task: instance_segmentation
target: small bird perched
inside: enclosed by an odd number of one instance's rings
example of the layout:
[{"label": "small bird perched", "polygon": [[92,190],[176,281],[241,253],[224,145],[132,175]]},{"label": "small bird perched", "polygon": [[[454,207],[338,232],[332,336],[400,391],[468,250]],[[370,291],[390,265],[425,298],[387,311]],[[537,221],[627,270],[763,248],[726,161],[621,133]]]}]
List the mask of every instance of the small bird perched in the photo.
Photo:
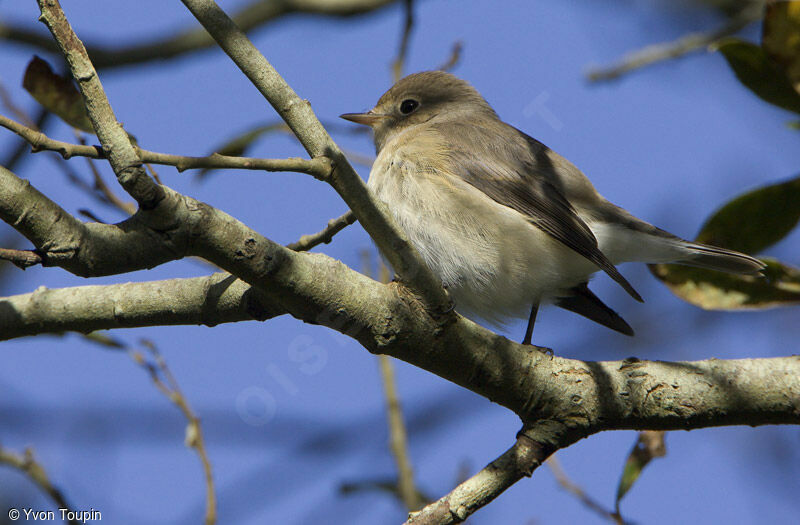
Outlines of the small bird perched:
[{"label": "small bird perched", "polygon": [[441,70],[410,74],[391,87],[368,113],[347,113],[340,117],[372,128],[377,155],[367,185],[386,206],[433,272],[441,279],[460,313],[498,324],[510,318],[530,318],[523,343],[529,344],[539,304],[551,302],[624,334],[633,335],[632,327],[588,289],[588,279],[601,269],[638,301],[642,298],[614,266],[620,262],[675,263],[734,273],[756,273],[765,267],[759,260],[734,251],[686,241],[639,219],[602,197],[582,172],[564,158],[526,134],[503,122],[480,94],[469,83]]}]

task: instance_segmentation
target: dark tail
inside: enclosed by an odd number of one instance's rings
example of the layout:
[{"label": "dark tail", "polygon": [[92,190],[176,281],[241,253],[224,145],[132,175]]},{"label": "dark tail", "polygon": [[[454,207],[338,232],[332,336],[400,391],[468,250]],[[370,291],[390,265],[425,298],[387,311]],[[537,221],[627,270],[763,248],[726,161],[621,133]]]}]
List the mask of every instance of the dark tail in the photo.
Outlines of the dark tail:
[{"label": "dark tail", "polygon": [[758,273],[766,267],[764,263],[750,256],[735,251],[697,243],[685,242],[684,246],[687,251],[687,256],[675,261],[675,263],[737,274],[749,274]]},{"label": "dark tail", "polygon": [[629,336],[633,336],[634,332],[628,323],[618,314],[606,305],[592,292],[588,288],[587,284],[585,283],[570,289],[570,296],[558,298],[554,303],[560,307],[578,314],[609,328]]}]

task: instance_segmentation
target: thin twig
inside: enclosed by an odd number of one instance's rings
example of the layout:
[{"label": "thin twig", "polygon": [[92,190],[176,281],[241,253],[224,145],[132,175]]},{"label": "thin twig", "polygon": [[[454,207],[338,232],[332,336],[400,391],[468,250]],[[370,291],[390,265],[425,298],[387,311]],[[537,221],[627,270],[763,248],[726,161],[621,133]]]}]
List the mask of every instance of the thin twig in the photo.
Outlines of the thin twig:
[{"label": "thin twig", "polygon": [[577,497],[582,504],[599,515],[614,522],[618,525],[623,525],[626,523],[619,514],[608,510],[588,495],[581,487],[576,484],[569,478],[555,455],[551,455],[546,461],[546,463],[550,469],[559,485],[566,490]]},{"label": "thin twig", "polygon": [[743,9],[737,14],[732,16],[720,27],[712,31],[691,33],[683,36],[675,41],[651,45],[629,54],[617,63],[610,66],[590,69],[586,78],[591,82],[599,82],[615,79],[631,71],[662,61],[679,57],[709,46],[724,37],[737,33],[752,22],[759,20],[762,16],[762,10],[751,5]]},{"label": "thin twig", "polygon": [[[399,493],[408,511],[415,511],[421,508],[425,503],[421,498],[414,482],[413,470],[408,449],[408,438],[396,384],[391,357],[382,354],[378,356],[380,369],[386,398],[391,450],[396,462],[398,470],[398,485]],[[380,259],[379,264],[379,281],[385,284],[390,281],[390,274],[385,264]]]},{"label": "thin twig", "polygon": [[158,173],[152,165],[151,163],[144,162],[146,163],[144,164],[146,168],[154,179],[158,184],[163,184],[160,177]]},{"label": "thin twig", "polygon": [[353,163],[361,165],[366,167],[370,167],[373,165],[375,157],[373,156],[366,155],[350,150],[343,150],[348,160]]},{"label": "thin twig", "polygon": [[286,246],[288,248],[295,251],[307,251],[320,244],[326,244],[330,243],[334,235],[346,227],[357,221],[352,211],[348,211],[339,217],[329,220],[326,228],[314,234],[303,235],[299,240]]},{"label": "thin twig", "polygon": [[[389,489],[401,499],[408,511],[416,511],[429,501],[416,488],[413,478],[413,471],[409,457],[407,435],[390,356],[379,355],[379,366],[387,404],[387,417],[389,429],[389,445],[398,468],[398,478],[394,483],[374,482],[354,483],[347,486],[350,491],[367,488],[374,488]],[[361,257],[362,272],[369,277],[373,277],[372,252],[368,250],[361,250]],[[390,280],[390,275],[387,266],[379,259],[378,281],[386,285]],[[341,490],[346,490],[344,485]]]},{"label": "thin twig", "polygon": [[[0,165],[1,165],[10,170],[14,170],[18,163],[25,157],[29,150],[27,142],[23,140],[17,144],[14,148],[12,148],[6,157],[0,160]],[[41,108],[34,120],[34,129],[38,130],[42,130],[51,116],[50,112],[43,108]]]},{"label": "thin twig", "polygon": [[409,45],[410,36],[414,26],[413,0],[404,0],[404,13],[405,11],[404,25],[398,50],[398,54],[392,64],[392,74],[395,83],[403,77],[402,76]]},{"label": "thin twig", "polygon": [[37,130],[35,123],[25,111],[15,104],[7,89],[1,82],[0,84],[0,103],[5,108],[19,120],[29,127]]},{"label": "thin twig", "polygon": [[84,208],[77,209],[78,214],[90,220],[90,221],[102,224],[108,224],[110,222],[102,219],[92,211],[88,209]]},{"label": "thin twig", "polygon": [[[71,505],[69,504],[61,491],[51,483],[42,465],[35,460],[32,448],[26,448],[24,454],[19,454],[8,450],[0,446],[0,464],[5,464],[17,469],[23,473],[45,493],[52,499],[59,509],[65,509],[69,510],[71,514],[75,514]],[[69,525],[79,525],[80,522],[75,519],[68,519]]]},{"label": "thin twig", "polygon": [[84,180],[73,167],[73,165],[67,162],[62,158],[56,154],[46,155],[60,171],[62,171],[68,181],[80,190],[90,195],[106,205],[111,205],[102,194],[97,193],[92,184]]},{"label": "thin twig", "polygon": [[461,54],[463,49],[463,43],[459,41],[454,42],[449,58],[446,61],[439,65],[437,69],[443,71],[450,71],[456,67],[459,62],[461,58]]},{"label": "thin twig", "polygon": [[[91,159],[87,159],[90,171],[92,172],[94,179],[93,183],[86,182],[73,168],[72,165],[63,158],[56,155],[48,155],[48,158],[52,159],[60,171],[63,171],[68,181],[82,191],[102,204],[109,206],[121,211],[127,215],[131,215],[136,212],[136,208],[134,204],[125,202],[115,195],[105,183]],[[107,223],[98,219],[95,213],[85,209],[79,209],[77,212],[96,222]]]},{"label": "thin twig", "polygon": [[[201,168],[218,168],[275,171],[291,171],[309,174],[320,179],[326,178],[332,171],[331,161],[323,156],[312,159],[293,158],[281,159],[268,159],[227,156],[216,154],[204,157],[181,156],[154,152],[137,148],[141,162],[174,166],[180,171]],[[41,133],[25,126],[0,114],[0,126],[12,131],[30,143],[34,152],[46,150],[59,152],[65,159],[75,156],[79,156],[94,159],[106,159],[107,155],[101,147],[69,143],[52,139]]]},{"label": "thin twig", "polygon": [[24,250],[0,248],[0,260],[5,260],[24,270],[28,267],[43,263],[43,257],[35,251],[31,250]]},{"label": "thin twig", "polygon": [[391,450],[398,468],[398,486],[400,497],[409,511],[415,511],[421,508],[424,503],[419,497],[419,493],[414,482],[413,471],[408,452],[408,440],[401,407],[395,381],[393,368],[390,357],[385,355],[379,355],[379,365],[386,398]]},{"label": "thin twig", "polygon": [[156,364],[148,362],[141,352],[129,350],[134,361],[147,371],[158,390],[174,404],[179,408],[188,422],[186,430],[185,443],[188,447],[195,449],[203,468],[206,486],[206,504],[205,525],[213,525],[216,521],[216,501],[211,464],[204,443],[200,420],[194,413],[162,356],[152,342],[142,339],[142,344],[146,347]]},{"label": "thin twig", "polygon": [[[132,202],[126,202],[119,198],[109,187],[103,179],[99,171],[93,162],[91,158],[87,158],[86,162],[93,176],[94,181],[94,185],[93,189],[100,194],[107,203],[115,207],[124,213],[131,215],[135,214],[137,209],[136,205]],[[82,146],[86,146],[85,139],[75,130],[76,137]]]},{"label": "thin twig", "polygon": [[[339,490],[341,494],[346,495],[369,491],[378,491],[390,494],[394,497],[400,498],[399,487],[396,479],[372,479],[366,480],[348,482],[344,482],[339,485]],[[422,502],[427,503],[431,499],[423,493],[419,492],[416,497]]]},{"label": "thin twig", "polygon": [[[171,30],[165,36],[140,44],[129,45],[121,47],[113,45],[109,46],[98,43],[87,44],[89,54],[98,69],[119,67],[157,60],[166,60],[209,48],[214,45],[214,41],[203,31],[194,25],[188,25],[186,29]],[[392,4],[396,0],[347,0],[331,1],[287,0],[275,1],[253,0],[237,10],[233,17],[238,25],[245,31],[256,29],[287,15],[300,14],[346,18],[373,12]],[[0,22],[0,38],[54,52],[58,51],[52,39],[29,27]]]}]

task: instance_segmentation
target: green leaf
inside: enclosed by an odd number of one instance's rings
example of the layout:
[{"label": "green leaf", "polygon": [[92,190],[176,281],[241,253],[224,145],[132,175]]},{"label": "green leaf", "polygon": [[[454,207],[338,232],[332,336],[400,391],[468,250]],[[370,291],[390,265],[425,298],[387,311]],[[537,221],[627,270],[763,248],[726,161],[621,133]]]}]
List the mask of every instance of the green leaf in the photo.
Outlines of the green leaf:
[{"label": "green leaf", "polygon": [[23,81],[23,86],[32,96],[36,101],[49,111],[55,114],[71,126],[89,133],[95,133],[85,107],[82,96],[70,79],[55,74],[48,63],[35,55],[27,66]]},{"label": "green leaf", "polygon": [[[761,258],[767,265],[763,277],[758,275],[738,275],[697,268],[667,264],[649,265],[654,276],[666,284],[673,293],[685,301],[707,310],[730,310],[761,309],[800,303],[800,269],[785,265],[774,259]],[[793,230],[800,220],[800,175],[784,182],[762,187],[744,194],[734,199],[715,212],[706,222],[696,240],[703,243],[724,247],[748,253],[757,253],[778,242]]]},{"label": "green leaf", "polygon": [[621,500],[627,493],[639,477],[645,467],[653,458],[662,457],[666,454],[666,450],[664,442],[665,431],[641,431],[637,440],[626,461],[618,486],[615,505],[617,514],[619,514],[619,505]]},{"label": "green leaf", "polygon": [[800,96],[781,67],[772,61],[764,49],[757,45],[734,38],[726,38],[717,44],[716,49],[722,53],[739,80],[759,97],[768,102],[784,109],[800,114]]},{"label": "green leaf", "polygon": [[767,267],[764,271],[764,278],[757,275],[740,275],[718,272],[705,269],[666,264],[649,265],[651,272],[669,288],[675,295],[688,302],[706,310],[736,310],[759,309],[800,304],[800,269],[783,264],[774,259],[762,258]]},{"label": "green leaf", "polygon": [[703,226],[696,240],[699,242],[727,248],[751,254],[760,252],[781,240],[794,229],[800,219],[800,175],[784,182],[765,186],[741,195],[723,206],[712,215]]}]

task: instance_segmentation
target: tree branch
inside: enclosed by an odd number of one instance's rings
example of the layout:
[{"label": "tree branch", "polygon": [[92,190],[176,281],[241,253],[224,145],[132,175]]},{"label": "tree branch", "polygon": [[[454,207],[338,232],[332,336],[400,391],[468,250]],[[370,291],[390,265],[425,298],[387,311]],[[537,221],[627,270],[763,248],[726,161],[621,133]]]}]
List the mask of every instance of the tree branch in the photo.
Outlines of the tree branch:
[{"label": "tree branch", "polygon": [[392,64],[392,76],[395,83],[402,78],[412,30],[414,26],[414,0],[404,0],[404,13],[405,11],[404,23],[397,55]]},{"label": "tree branch", "polygon": [[437,313],[444,315],[452,309],[452,304],[440,282],[427,267],[417,252],[397,227],[383,205],[373,200],[363,181],[348,163],[344,155],[315,116],[308,102],[300,99],[279,74],[236,25],[212,0],[181,0],[286,122],[312,157],[327,156],[334,162],[334,170],[328,181],[347,204],[364,228],[379,247],[403,282],[412,287],[424,300],[426,307]]},{"label": "tree branch", "polygon": [[[271,171],[289,171],[309,174],[320,180],[326,179],[332,172],[331,162],[324,156],[313,159],[290,158],[284,159],[274,159],[252,158],[214,154],[203,157],[183,156],[153,152],[136,147],[134,148],[141,162],[174,166],[180,171],[203,168],[243,169]],[[96,159],[108,159],[108,156],[102,147],[68,143],[52,139],[42,133],[27,127],[0,114],[0,126],[12,131],[30,143],[34,152],[46,150],[58,152],[65,159],[78,156]]]},{"label": "tree branch", "polygon": [[141,366],[148,374],[158,390],[181,411],[188,424],[186,429],[185,440],[186,446],[195,450],[203,468],[206,491],[206,502],[205,525],[213,525],[217,522],[216,499],[211,464],[204,441],[201,422],[190,406],[179,385],[162,356],[153,343],[149,341],[143,341],[154,360],[155,364],[148,362],[140,352],[129,350],[135,362]]},{"label": "tree branch", "polygon": [[[624,362],[594,363],[552,358],[496,335],[458,315],[436,316],[415,296],[398,283],[382,285],[322,254],[294,252],[269,240],[219,210],[166,189],[168,197],[156,210],[142,211],[119,225],[81,224],[24,182],[0,167],[0,206],[2,218],[33,240],[42,254],[50,254],[48,246],[59,248],[49,262],[93,276],[98,270],[116,273],[188,255],[202,256],[263,291],[266,303],[303,321],[326,326],[353,337],[372,352],[392,355],[470,389],[514,411],[525,421],[552,419],[568,423],[582,437],[596,431],[621,428],[666,430],[718,425],[800,423],[800,356],[770,360],[714,361],[694,363]],[[151,226],[164,216],[175,222],[166,239],[158,236]]]},{"label": "tree branch", "polygon": [[[0,216],[34,243],[46,264],[56,264],[81,275],[99,275],[147,267],[191,255],[203,256],[258,289],[258,304],[264,306],[264,318],[284,312],[306,322],[323,325],[353,337],[371,352],[394,356],[465,387],[517,413],[526,427],[512,448],[450,494],[412,518],[416,523],[447,523],[462,520],[533,470],[554,451],[598,431],[618,429],[683,429],[736,424],[800,424],[800,356],[767,359],[665,363],[633,360],[618,362],[586,362],[546,356],[490,332],[445,308],[450,303],[441,287],[379,205],[374,204],[365,187],[309,109],[213,3],[206,0],[184,0],[284,118],[312,156],[332,158],[336,167],[328,178],[406,281],[421,297],[399,283],[379,284],[322,254],[299,253],[276,244],[225,213],[159,185],[160,199],[150,192],[153,182],[126,170],[142,163],[127,140],[115,142],[122,130],[101,102],[93,120],[103,145],[114,145],[108,155],[123,186],[142,203],[132,218],[117,225],[82,224],[8,170],[0,168]],[[109,291],[87,287],[54,293],[44,290],[0,301],[1,336],[8,338],[60,329],[94,330],[135,319],[130,325],[164,324],[166,304],[176,312],[166,318],[177,323],[242,318],[243,287],[230,292],[228,308],[208,300],[212,293],[198,294],[197,282],[171,281],[160,295],[152,293],[136,303],[147,284],[93,310],[87,299]],[[85,82],[87,104],[102,95],[93,70],[86,70],[85,58],[72,47],[67,54],[78,82]],[[239,282],[231,276],[218,276],[215,289],[218,298]],[[54,15],[54,34],[69,37],[67,24]],[[175,300],[183,284],[195,295],[178,307]],[[57,9],[57,0],[47,0],[48,7]],[[59,299],[65,308],[51,309]]]},{"label": "tree branch", "polygon": [[[70,510],[75,509],[67,501],[60,489],[51,483],[43,467],[35,460],[32,449],[28,448],[25,450],[24,455],[17,454],[0,446],[0,464],[6,464],[22,472],[56,503],[59,508]],[[74,519],[68,520],[69,525],[79,525],[80,522]]]},{"label": "tree branch", "polygon": [[[86,163],[92,175],[94,182],[92,186],[82,184],[82,180],[77,177],[69,177],[77,186],[88,190],[88,193],[102,202],[111,206],[122,212],[128,217],[136,213],[137,208],[135,203],[123,201],[106,183],[97,167],[90,158],[86,158]],[[86,145],[84,138],[79,131],[72,129],[82,145]],[[59,163],[62,167],[67,166],[66,158]]]},{"label": "tree branch", "polygon": [[165,197],[162,187],[147,175],[128,135],[116,118],[97,74],[89,58],[85,48],[72,29],[64,14],[58,0],[37,0],[41,11],[40,19],[50,30],[67,62],[83,98],[89,118],[120,184],[144,209],[152,208]]},{"label": "tree branch", "polygon": [[460,41],[455,41],[451,49],[450,56],[435,69],[443,71],[450,71],[455,68],[458,64],[460,60],[463,47],[463,43]]},{"label": "tree branch", "polygon": [[330,243],[333,237],[339,232],[356,221],[355,215],[350,210],[339,217],[328,221],[326,228],[314,234],[304,235],[297,241],[288,245],[287,248],[296,251],[307,251],[320,244],[325,243]]},{"label": "tree branch", "polygon": [[115,225],[84,223],[76,219],[34,188],[30,183],[0,166],[0,218],[13,227],[33,243],[44,266],[59,266],[77,275],[86,277],[116,274],[155,266],[185,256],[190,239],[191,226],[173,222],[193,216],[178,195],[165,189],[169,198],[162,201],[157,209],[139,212],[131,218]]},{"label": "tree branch", "polygon": [[[2,159],[0,159],[0,165],[12,170],[16,167],[17,163],[26,157],[29,149],[25,141],[21,141]],[[43,108],[38,111],[37,117],[33,118],[36,129],[43,129],[52,115],[50,112]]]},{"label": "tree branch", "polygon": [[395,381],[391,358],[385,355],[379,355],[379,365],[386,399],[389,428],[389,442],[391,451],[398,469],[397,487],[399,495],[404,504],[409,511],[414,511],[420,508],[424,502],[414,483],[413,470],[408,452],[408,439],[402,411]]},{"label": "tree branch", "polygon": [[[511,448],[472,477],[459,485],[447,495],[439,500],[430,504],[417,513],[411,513],[406,525],[443,525],[462,522],[473,513],[492,501],[500,494],[523,477],[530,477],[535,469],[555,450],[552,445],[544,445],[536,440],[536,431],[530,429],[519,434],[515,443]],[[566,446],[572,442],[565,441],[560,446]]]},{"label": "tree branch", "polygon": [[[398,0],[340,0],[333,2],[326,0],[255,0],[237,11],[233,17],[236,23],[245,31],[256,29],[282,17],[294,14],[339,17],[345,18],[373,12],[382,9]],[[215,42],[204,30],[190,29],[169,31],[169,36],[147,43],[115,48],[97,44],[87,44],[88,53],[97,69],[112,68],[156,60],[165,60],[212,47]],[[52,52],[58,52],[58,48],[52,40],[34,29],[0,22],[0,38],[10,41],[29,45]]]},{"label": "tree branch", "polygon": [[[230,264],[235,272],[262,287],[268,304],[277,304],[300,320],[326,326],[353,337],[372,352],[388,354],[440,375],[514,411],[534,428],[535,455],[530,456],[530,443],[524,442],[471,480],[438,504],[446,505],[446,515],[460,519],[492,499],[528,472],[551,452],[594,433],[614,429],[684,429],[737,424],[800,424],[800,356],[769,359],[665,363],[630,360],[619,362],[585,362],[546,356],[496,335],[457,315],[447,322],[433,317],[398,284],[380,285],[324,255],[292,252],[246,230],[241,235],[234,220],[229,217],[226,239],[242,247],[239,260]],[[0,311],[8,311],[12,324],[20,317],[12,304],[0,303]],[[166,304],[175,309],[175,301],[158,301],[149,296],[144,305]],[[216,255],[212,248],[217,245],[213,233],[208,242],[210,260]],[[206,223],[213,232],[220,218],[212,214]],[[44,299],[29,309],[38,312],[46,311]],[[62,308],[52,318],[70,318]],[[90,320],[83,328],[94,329],[98,323]],[[152,324],[165,324],[161,317]],[[47,330],[39,323],[38,332]]]},{"label": "tree branch", "polygon": [[720,27],[712,31],[691,33],[683,36],[675,41],[651,45],[626,56],[616,64],[610,66],[591,69],[587,74],[587,79],[591,82],[599,82],[612,80],[632,71],[665,60],[677,58],[700,49],[705,48],[724,37],[737,33],[751,23],[762,18],[762,6],[758,2],[744,8],[737,14],[732,16]]},{"label": "tree branch", "polygon": [[31,266],[42,264],[43,258],[33,250],[24,250],[0,248],[0,260],[5,260],[10,262],[19,268],[23,270]]},{"label": "tree branch", "polygon": [[227,273],[220,272],[209,276],[193,278],[56,289],[40,288],[31,293],[0,298],[0,340],[43,334],[59,334],[70,331],[88,333],[100,330],[154,326],[187,325],[215,326],[222,323],[256,320],[261,321],[286,313],[278,304],[267,299],[261,292]]},{"label": "tree branch", "polygon": [[626,525],[618,511],[612,511],[608,510],[586,493],[584,489],[572,481],[565,472],[558,460],[556,455],[551,455],[545,462],[550,469],[558,484],[567,491],[572,494],[587,508],[603,518],[613,522],[618,525]]},{"label": "tree branch", "polygon": [[[415,484],[408,446],[408,437],[397,387],[391,357],[381,354],[378,359],[387,406],[387,415],[389,430],[389,445],[396,462],[398,474],[397,485],[397,493],[409,511],[415,511],[419,509],[426,503]],[[387,267],[379,259],[378,280],[385,284],[390,282],[390,275]],[[365,251],[363,255],[365,273],[371,273],[371,257],[369,251]]]}]

